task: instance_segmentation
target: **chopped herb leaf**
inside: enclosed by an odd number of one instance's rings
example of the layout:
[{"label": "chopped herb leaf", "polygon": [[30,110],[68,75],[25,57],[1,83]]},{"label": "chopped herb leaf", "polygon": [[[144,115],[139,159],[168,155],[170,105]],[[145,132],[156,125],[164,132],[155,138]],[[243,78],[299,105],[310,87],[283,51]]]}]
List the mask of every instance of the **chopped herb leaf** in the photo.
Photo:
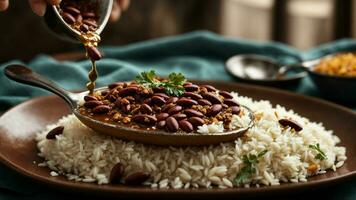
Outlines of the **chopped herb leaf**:
[{"label": "chopped herb leaf", "polygon": [[320,160],[322,161],[326,159],[327,159],[327,157],[325,153],[320,149],[320,144],[318,143],[315,145],[309,145],[309,148],[313,149],[319,153],[315,156],[315,158]]},{"label": "chopped herb leaf", "polygon": [[183,85],[186,80],[183,74],[181,73],[173,73],[169,74],[169,83],[175,85]]},{"label": "chopped herb leaf", "polygon": [[148,72],[143,72],[139,75],[136,76],[136,82],[140,83],[141,84],[145,84],[149,83],[153,84],[155,81],[154,79],[156,75],[154,70],[152,70]]},{"label": "chopped herb leaf", "polygon": [[173,73],[169,74],[168,79],[169,80],[164,81],[160,81],[156,79],[156,75],[154,70],[152,70],[148,72],[142,72],[140,75],[136,76],[136,82],[150,88],[164,87],[167,94],[175,96],[181,96],[185,91],[183,87],[182,86],[186,80],[183,74],[179,73]]},{"label": "chopped herb leaf", "polygon": [[245,165],[236,176],[235,181],[236,184],[240,184],[244,182],[246,179],[250,178],[252,174],[256,172],[256,166],[254,165],[258,164],[260,158],[264,156],[268,151],[269,150],[264,150],[256,155],[252,154],[253,155],[244,155],[242,160]]}]

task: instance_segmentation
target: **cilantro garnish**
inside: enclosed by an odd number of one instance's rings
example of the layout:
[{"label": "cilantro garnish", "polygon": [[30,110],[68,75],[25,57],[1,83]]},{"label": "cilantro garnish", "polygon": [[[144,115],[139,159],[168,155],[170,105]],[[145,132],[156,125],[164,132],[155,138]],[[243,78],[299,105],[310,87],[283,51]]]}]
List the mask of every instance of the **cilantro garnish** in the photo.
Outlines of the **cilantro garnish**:
[{"label": "cilantro garnish", "polygon": [[252,174],[255,173],[256,169],[256,167],[255,165],[259,163],[259,159],[265,155],[268,151],[269,150],[264,150],[256,155],[252,154],[253,155],[244,155],[243,158],[243,162],[245,166],[244,166],[236,176],[235,181],[236,184],[240,184],[244,182],[247,178],[251,177]]},{"label": "cilantro garnish", "polygon": [[315,158],[320,160],[322,161],[326,159],[327,159],[327,157],[325,153],[320,149],[320,144],[318,143],[315,145],[309,145],[309,148],[313,149],[319,153],[315,156]]},{"label": "cilantro garnish", "polygon": [[168,95],[179,96],[183,94],[185,90],[182,86],[186,80],[183,74],[179,73],[173,73],[169,74],[168,79],[163,81],[159,81],[156,77],[155,71],[153,70],[146,72],[142,72],[140,75],[136,76],[136,82],[145,86],[146,87],[151,88],[164,87],[165,91]]}]

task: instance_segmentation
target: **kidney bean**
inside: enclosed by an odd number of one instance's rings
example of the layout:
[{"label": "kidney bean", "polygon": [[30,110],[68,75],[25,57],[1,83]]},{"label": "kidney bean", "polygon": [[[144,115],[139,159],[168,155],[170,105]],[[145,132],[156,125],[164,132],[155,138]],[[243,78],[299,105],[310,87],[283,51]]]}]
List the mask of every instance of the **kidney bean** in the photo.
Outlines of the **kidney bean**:
[{"label": "kidney bean", "polygon": [[97,114],[104,114],[108,112],[109,112],[110,108],[109,106],[105,105],[98,105],[100,106],[95,106],[97,107],[93,108],[92,113]]},{"label": "kidney bean", "polygon": [[154,111],[152,109],[149,105],[145,104],[142,104],[140,107],[140,109],[141,113],[146,114],[150,114]]},{"label": "kidney bean", "polygon": [[212,92],[216,91],[216,88],[210,85],[202,85],[199,87],[205,88],[210,92],[211,92],[214,91]]},{"label": "kidney bean", "polygon": [[179,122],[180,128],[184,131],[188,133],[193,131],[194,130],[193,126],[189,121],[185,120],[180,120]]},{"label": "kidney bean", "polygon": [[240,112],[240,107],[238,106],[232,106],[231,109],[232,114],[239,114]]},{"label": "kidney bean", "polygon": [[80,10],[74,7],[70,6],[66,6],[63,10],[66,12],[67,12],[73,15],[79,15],[81,13]]},{"label": "kidney bean", "polygon": [[190,117],[188,120],[189,122],[195,126],[200,126],[204,124],[204,120],[202,118],[196,117]]},{"label": "kidney bean", "polygon": [[163,97],[157,96],[153,96],[151,99],[153,103],[159,106],[161,106],[165,104],[166,102]]},{"label": "kidney bean", "polygon": [[69,24],[74,24],[76,20],[75,19],[71,14],[66,12],[62,12],[61,15],[64,21],[68,23]]},{"label": "kidney bean", "polygon": [[55,128],[48,132],[46,136],[46,139],[51,140],[56,139],[56,136],[62,134],[64,129],[64,126],[59,126]]},{"label": "kidney bean", "polygon": [[164,93],[165,92],[165,88],[163,87],[155,87],[157,88],[152,88],[153,92],[158,93]]},{"label": "kidney bean", "polygon": [[198,104],[196,100],[195,102],[195,100],[184,97],[181,98],[176,102],[177,104],[182,106],[185,107],[189,107],[193,105],[197,105]]},{"label": "kidney bean", "polygon": [[221,113],[222,107],[222,105],[220,104],[215,104],[211,106],[209,110],[208,108],[206,115],[209,116],[214,116],[218,114],[220,111]]},{"label": "kidney bean", "polygon": [[140,110],[140,107],[134,107],[132,110],[130,106],[130,114],[134,115],[139,114]]},{"label": "kidney bean", "polygon": [[231,99],[225,99],[224,102],[226,105],[231,106],[239,106],[239,105],[235,100]]},{"label": "kidney bean", "polygon": [[169,117],[169,114],[167,113],[158,113],[160,114],[156,115],[157,121],[161,121],[167,119],[165,118]]},{"label": "kidney bean", "polygon": [[154,93],[153,96],[159,96],[165,99],[169,99],[169,96],[163,93]]},{"label": "kidney bean", "polygon": [[109,182],[112,183],[120,183],[121,180],[124,174],[124,166],[120,163],[116,163],[118,164],[115,164],[111,170],[109,177]]},{"label": "kidney bean", "polygon": [[108,90],[104,90],[106,91],[102,91],[99,93],[103,96],[105,96],[110,92]]},{"label": "kidney bean", "polygon": [[91,12],[86,12],[82,13],[82,16],[85,18],[95,18],[96,17],[95,13]]},{"label": "kidney bean", "polygon": [[164,129],[166,125],[166,121],[164,120],[160,121],[159,121],[156,126],[158,129]]},{"label": "kidney bean", "polygon": [[168,99],[166,103],[168,104],[171,103],[176,103],[177,102],[179,98],[177,97],[172,97]]},{"label": "kidney bean", "polygon": [[203,93],[201,94],[203,98],[208,100],[209,101],[213,104],[220,104],[222,103],[219,97],[217,97],[217,96],[210,93]]},{"label": "kidney bean", "polygon": [[192,85],[194,83],[189,82],[185,82],[183,85],[183,86]]},{"label": "kidney bean", "polygon": [[114,82],[116,83],[112,83],[108,85],[108,87],[109,89],[113,89],[119,86],[123,86],[123,83],[121,82]]},{"label": "kidney bean", "polygon": [[196,110],[192,109],[185,109],[184,112],[187,116],[191,117],[195,117],[193,116],[198,117],[203,117],[204,115],[204,114]]},{"label": "kidney bean", "polygon": [[88,101],[84,103],[84,107],[89,108],[93,108],[103,104],[101,101],[93,100],[89,101]]},{"label": "kidney bean", "polygon": [[99,60],[103,57],[102,56],[100,52],[96,47],[92,46],[88,46],[86,47],[89,58],[90,58],[94,60]]},{"label": "kidney bean", "polygon": [[192,84],[187,85],[183,86],[185,90],[189,92],[198,91],[199,87],[199,86]]},{"label": "kidney bean", "polygon": [[87,101],[97,101],[98,100],[95,96],[87,95],[85,97],[84,95],[84,100]]},{"label": "kidney bean", "polygon": [[134,103],[135,102],[135,98],[132,96],[126,96],[128,97],[124,97],[128,100],[129,100],[130,103]]},{"label": "kidney bean", "polygon": [[187,117],[187,115],[186,114],[178,113],[171,116],[172,117],[176,118],[175,119],[179,121],[180,120],[186,119]]},{"label": "kidney bean", "polygon": [[169,112],[167,111],[175,106],[172,102],[171,104],[167,104],[163,106],[161,111],[164,112]]},{"label": "kidney bean", "polygon": [[95,20],[91,20],[85,19],[81,22],[89,26],[90,27],[92,27],[97,28],[97,24]]},{"label": "kidney bean", "polygon": [[132,117],[133,121],[134,121],[141,124],[151,125],[155,124],[157,120],[156,117],[155,117],[151,115],[143,114],[139,114],[137,115],[136,115]]},{"label": "kidney bean", "polygon": [[81,15],[80,14],[75,17],[76,23],[82,23],[82,21],[83,19]]},{"label": "kidney bean", "polygon": [[182,107],[180,106],[175,106],[173,107],[168,110],[168,114],[171,115],[175,114],[181,111],[182,109]]},{"label": "kidney bean", "polygon": [[173,117],[168,117],[166,120],[166,126],[169,131],[174,132],[178,131],[179,127],[178,121]]},{"label": "kidney bean", "polygon": [[137,94],[138,90],[138,88],[136,87],[127,87],[119,91],[118,95],[121,96],[132,96],[136,94]]},{"label": "kidney bean", "polygon": [[205,106],[206,105],[211,106],[212,105],[211,102],[205,99],[200,99],[197,101],[199,105]]},{"label": "kidney bean", "polygon": [[[81,31],[85,33],[89,31],[89,29],[88,25],[84,24],[83,24],[79,27],[80,31]],[[77,21],[78,21],[78,20],[77,19]]]},{"label": "kidney bean", "polygon": [[140,185],[146,181],[150,178],[150,175],[148,173],[142,172],[135,172],[137,173],[133,173],[129,175],[125,178],[124,183],[127,185]]},{"label": "kidney bean", "polygon": [[297,122],[293,120],[289,119],[280,119],[279,122],[279,124],[285,127],[287,126],[293,129],[298,132],[302,130],[303,129],[301,125]]},{"label": "kidney bean", "polygon": [[232,99],[233,97],[229,92],[225,91],[219,91],[219,94],[225,98],[226,99]]},{"label": "kidney bean", "polygon": [[124,113],[129,113],[131,109],[131,105],[129,104],[125,104],[127,105],[123,105],[121,109]]},{"label": "kidney bean", "polygon": [[196,93],[190,92],[183,92],[185,93],[181,96],[186,97],[190,97],[191,99],[198,100],[204,98],[202,96]]}]

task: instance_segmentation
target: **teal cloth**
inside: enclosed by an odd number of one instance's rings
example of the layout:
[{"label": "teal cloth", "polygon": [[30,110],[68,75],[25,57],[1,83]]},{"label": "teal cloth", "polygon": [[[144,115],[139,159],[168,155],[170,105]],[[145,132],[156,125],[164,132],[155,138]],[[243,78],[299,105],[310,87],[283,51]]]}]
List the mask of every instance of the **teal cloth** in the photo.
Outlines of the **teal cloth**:
[{"label": "teal cloth", "polygon": [[[304,60],[316,58],[326,54],[338,51],[348,51],[356,49],[356,40],[346,39],[323,45],[305,52],[301,52],[289,46],[278,43],[258,43],[252,41],[229,39],[207,32],[193,32],[185,35],[157,39],[121,47],[103,47],[105,58],[98,62],[98,66],[100,77],[97,82],[99,87],[112,82],[130,80],[143,70],[155,69],[159,75],[166,75],[172,72],[182,72],[189,78],[234,81],[232,77],[225,71],[224,66],[226,59],[236,54],[247,53],[259,54],[271,57],[283,64],[292,63]],[[30,68],[52,80],[68,90],[83,90],[87,79],[87,73],[91,66],[90,62],[86,60],[75,62],[68,61],[60,62],[46,55],[40,55],[27,64]],[[0,199],[17,199],[21,198],[30,199],[59,199],[64,197],[54,190],[20,175],[0,164],[0,189]],[[46,91],[9,81],[1,72],[0,77],[0,110],[4,111],[9,108],[30,98],[42,95],[48,95]],[[335,199],[356,199],[356,179],[349,182],[340,184],[327,191],[319,191],[318,197],[323,196]],[[319,94],[308,78],[304,78],[301,85],[295,92],[319,97]],[[3,64],[0,68],[12,63],[22,63],[16,60]],[[311,193],[305,193],[300,196],[310,197]]]}]

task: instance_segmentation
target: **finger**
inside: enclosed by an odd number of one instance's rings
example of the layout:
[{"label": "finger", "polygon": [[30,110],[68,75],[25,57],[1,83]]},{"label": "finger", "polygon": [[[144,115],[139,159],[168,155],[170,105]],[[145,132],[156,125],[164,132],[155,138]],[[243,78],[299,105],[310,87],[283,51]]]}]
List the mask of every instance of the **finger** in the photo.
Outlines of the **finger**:
[{"label": "finger", "polygon": [[117,0],[118,3],[120,8],[121,8],[122,11],[126,11],[128,9],[130,2],[130,0]]},{"label": "finger", "polygon": [[121,9],[120,8],[116,1],[114,1],[111,14],[110,17],[110,21],[113,22],[117,21],[120,17],[121,13]]},{"label": "finger", "polygon": [[4,11],[8,8],[9,4],[9,1],[7,0],[0,0],[0,11]]},{"label": "finger", "polygon": [[46,0],[48,4],[53,5],[59,5],[61,1],[62,0]]},{"label": "finger", "polygon": [[40,16],[44,16],[46,9],[46,5],[47,5],[45,1],[46,0],[29,0],[30,6],[35,14],[36,14]]}]

